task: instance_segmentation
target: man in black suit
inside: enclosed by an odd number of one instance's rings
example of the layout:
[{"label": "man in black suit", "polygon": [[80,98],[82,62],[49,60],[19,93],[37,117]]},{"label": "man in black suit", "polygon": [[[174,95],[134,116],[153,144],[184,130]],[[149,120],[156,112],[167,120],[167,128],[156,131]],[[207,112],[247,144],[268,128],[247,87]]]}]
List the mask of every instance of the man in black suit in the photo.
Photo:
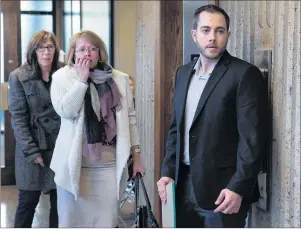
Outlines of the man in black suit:
[{"label": "man in black suit", "polygon": [[159,194],[163,204],[167,201],[166,192],[166,185],[175,180],[176,190],[177,227],[244,227],[261,162],[266,149],[267,139],[267,90],[260,70],[252,64],[232,56],[227,52],[226,47],[229,36],[229,17],[225,11],[216,5],[206,5],[196,10],[194,16],[194,26],[191,32],[193,39],[200,49],[200,58],[180,67],[176,74],[172,116],[166,144],[166,153],[162,168],[161,178],[157,183]]}]

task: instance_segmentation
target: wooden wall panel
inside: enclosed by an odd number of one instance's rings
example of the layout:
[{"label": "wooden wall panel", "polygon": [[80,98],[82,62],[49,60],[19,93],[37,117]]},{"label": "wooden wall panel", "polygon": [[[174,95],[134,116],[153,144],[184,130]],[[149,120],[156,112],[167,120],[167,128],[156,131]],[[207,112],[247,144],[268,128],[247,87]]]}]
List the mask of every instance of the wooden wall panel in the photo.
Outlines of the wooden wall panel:
[{"label": "wooden wall panel", "polygon": [[[19,66],[20,60],[20,0],[15,0],[13,1],[2,1],[1,5],[3,12],[3,19],[4,41],[4,77],[5,81],[8,81],[9,73],[16,69]],[[14,155],[15,141],[13,133],[11,126],[10,116],[7,110],[5,113],[5,138],[4,142],[5,146],[5,168],[1,172],[1,185],[11,185],[15,183],[14,172]]]},{"label": "wooden wall panel", "polygon": [[[155,131],[154,135],[155,143],[155,152],[154,163],[155,167],[154,172],[155,182],[160,179],[161,166],[165,152],[165,144],[172,113],[172,103],[174,91],[174,86],[175,74],[179,66],[181,66],[183,62],[183,5],[182,1],[162,1],[160,5],[160,31],[156,45],[155,79]],[[161,204],[158,195],[154,203],[154,209],[157,216],[161,216]],[[157,186],[155,185],[154,192],[157,193]]]}]

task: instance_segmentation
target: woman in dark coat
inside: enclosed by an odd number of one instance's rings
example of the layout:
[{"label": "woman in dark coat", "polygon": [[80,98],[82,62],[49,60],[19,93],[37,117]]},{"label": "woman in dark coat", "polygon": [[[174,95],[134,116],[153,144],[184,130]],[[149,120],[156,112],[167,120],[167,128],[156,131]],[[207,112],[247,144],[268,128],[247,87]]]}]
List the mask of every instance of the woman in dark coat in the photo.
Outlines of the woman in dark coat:
[{"label": "woman in dark coat", "polygon": [[54,173],[49,167],[55,143],[60,126],[60,118],[54,110],[51,101],[49,92],[52,73],[59,68],[59,49],[55,36],[46,31],[41,31],[34,34],[30,40],[27,48],[26,63],[11,73],[9,77],[9,110],[11,114],[11,120],[12,126],[16,140],[15,159],[15,164],[16,184],[19,191],[19,200],[15,217],[15,227],[31,227],[36,207],[39,201],[41,193],[50,194],[50,203],[51,207],[50,211],[49,224],[50,227],[58,227],[57,201],[56,188],[54,181]]}]

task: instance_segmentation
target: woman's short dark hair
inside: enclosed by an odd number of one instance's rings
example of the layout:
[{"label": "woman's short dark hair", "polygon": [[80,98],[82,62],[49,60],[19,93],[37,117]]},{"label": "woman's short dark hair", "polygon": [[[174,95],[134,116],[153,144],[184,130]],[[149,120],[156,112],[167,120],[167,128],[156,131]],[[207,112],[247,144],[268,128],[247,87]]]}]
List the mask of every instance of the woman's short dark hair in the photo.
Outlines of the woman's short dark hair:
[{"label": "woman's short dark hair", "polygon": [[55,48],[51,72],[53,72],[57,70],[58,69],[59,53],[60,52],[59,48],[58,43],[55,36],[51,33],[47,31],[42,30],[40,31],[35,33],[31,38],[27,46],[26,57],[26,61],[27,63],[34,72],[40,72],[40,68],[36,52],[37,47],[42,45],[49,40],[52,42]]},{"label": "woman's short dark hair", "polygon": [[218,13],[222,14],[225,18],[227,27],[227,30],[229,30],[230,23],[230,19],[228,15],[223,9],[218,6],[210,4],[211,5],[206,5],[201,7],[196,10],[195,11],[193,17],[193,29],[197,29],[199,21],[199,16],[201,12],[205,11],[211,13]]}]

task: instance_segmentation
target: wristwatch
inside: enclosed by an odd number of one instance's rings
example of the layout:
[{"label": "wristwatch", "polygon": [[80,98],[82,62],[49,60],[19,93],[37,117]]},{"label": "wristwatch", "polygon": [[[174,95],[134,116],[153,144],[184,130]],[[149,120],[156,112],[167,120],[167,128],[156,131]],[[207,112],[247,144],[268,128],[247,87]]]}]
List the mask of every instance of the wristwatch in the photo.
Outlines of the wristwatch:
[{"label": "wristwatch", "polygon": [[140,148],[135,148],[134,151],[136,153],[140,153],[141,152]]}]

